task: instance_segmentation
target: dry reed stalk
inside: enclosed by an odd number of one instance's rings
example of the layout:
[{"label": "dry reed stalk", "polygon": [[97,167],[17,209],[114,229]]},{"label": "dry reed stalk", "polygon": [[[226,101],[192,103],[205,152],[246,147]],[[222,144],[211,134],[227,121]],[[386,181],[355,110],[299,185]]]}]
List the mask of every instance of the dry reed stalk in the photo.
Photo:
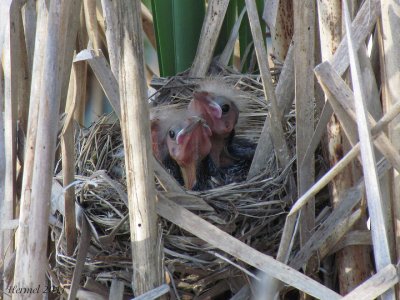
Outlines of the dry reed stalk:
[{"label": "dry reed stalk", "polygon": [[174,192],[180,194],[184,194],[184,190],[183,189],[177,182],[164,168],[158,161],[157,159],[153,157],[153,162],[154,170],[158,180],[159,180],[165,191],[170,192]]},{"label": "dry reed stalk", "polygon": [[103,13],[101,3],[102,2],[98,1],[96,3],[96,14],[98,30],[99,36],[102,43],[106,48],[107,46],[107,42],[105,34],[106,29],[104,28],[106,27],[105,20],[103,16]]},{"label": "dry reed stalk", "polygon": [[[359,284],[365,280],[370,270],[370,260],[368,254],[368,248],[360,246],[361,247],[351,247],[339,251],[336,255],[336,263],[338,271],[338,276],[339,286],[341,294],[346,294]],[[339,45],[342,37],[342,13],[340,0],[332,0],[324,2],[318,2],[318,11],[322,61],[330,59]],[[343,119],[348,118],[344,112],[335,115],[340,117],[332,116],[332,107],[337,103],[334,104],[331,99],[325,99],[325,105],[323,111],[323,116],[321,125],[327,129],[327,144],[325,152],[329,154],[329,161],[331,167],[343,158],[343,152],[347,151],[346,146],[348,147],[347,143],[343,143],[344,139],[343,129],[340,124],[346,124]],[[332,180],[331,187],[331,202],[336,207],[341,199],[339,195],[344,191],[353,185],[356,175],[355,170],[352,165],[348,165],[345,171],[341,173]],[[353,130],[353,136],[357,141],[357,136],[355,124],[350,119],[350,125],[344,126],[345,131]],[[342,109],[338,104],[334,109],[335,113]],[[329,94],[325,89],[325,94],[327,98]],[[345,133],[349,136],[348,132]],[[342,151],[337,150],[342,149]]]},{"label": "dry reed stalk", "polygon": [[[342,35],[341,10],[341,0],[333,0],[329,1],[318,3],[319,30],[321,42],[321,52],[322,62],[332,57],[334,52],[340,43]],[[328,138],[327,139],[326,152],[329,156],[330,167],[332,167],[343,158],[343,151],[339,151],[336,149],[342,149],[346,146],[342,144],[343,134],[341,131],[339,120],[332,116],[333,111],[328,99],[326,98],[321,120],[322,119],[321,127],[326,129]],[[347,172],[342,172],[340,176],[336,176],[332,181],[332,187],[333,191],[331,196],[331,200],[334,205],[337,205],[340,198],[338,196],[341,192],[352,186],[352,175],[350,166],[347,167]],[[353,129],[353,136],[357,137],[355,129],[353,126],[346,126],[349,130]],[[339,268],[339,283],[341,279],[341,276],[346,276],[343,274],[343,268]],[[318,138],[318,142],[322,135]],[[343,263],[339,262],[339,266]],[[346,116],[346,114],[342,114],[341,115]],[[345,288],[344,290],[349,290]]]},{"label": "dry reed stalk", "polygon": [[[38,116],[39,116],[40,89],[42,82],[45,51],[47,36],[47,25],[48,15],[47,6],[44,0],[38,3],[38,19],[37,30],[35,38],[35,54],[33,63],[33,67],[29,114],[25,156],[24,160],[23,179],[21,193],[21,207],[19,217],[18,243],[27,242],[29,235],[29,231],[28,227],[30,215],[31,199],[32,182],[34,163]],[[14,282],[18,282],[18,276],[25,272],[25,267],[29,262],[29,257],[25,255],[23,247],[18,244],[16,248],[17,257],[16,260]]]},{"label": "dry reed stalk", "polygon": [[371,235],[369,230],[354,230],[349,232],[335,245],[329,245],[329,243],[327,248],[325,245],[321,247],[321,251],[325,253],[329,253],[326,255],[331,255],[344,248],[345,247],[355,245],[360,245],[371,246],[372,244],[372,240]]},{"label": "dry reed stalk", "polygon": [[263,16],[270,29],[271,35],[272,47],[272,51],[274,58],[278,61],[284,61],[286,56],[292,39],[294,23],[293,25],[293,0],[267,0],[265,4],[264,12]]},{"label": "dry reed stalk", "polygon": [[96,54],[98,54],[98,50],[100,49],[100,36],[98,30],[97,22],[96,9],[96,0],[83,0],[83,4],[86,26],[87,31],[91,45],[90,49],[91,48],[93,49]]},{"label": "dry reed stalk", "polygon": [[8,21],[9,23],[9,11],[11,3],[12,0],[5,0],[0,3],[0,14],[2,17],[0,20],[0,54],[3,55],[5,41],[5,37],[7,26]]},{"label": "dry reed stalk", "polygon": [[135,295],[139,295],[157,287],[161,284],[163,276],[160,239],[158,232],[157,215],[155,210],[156,200],[150,141],[149,111],[145,100],[147,96],[144,69],[142,29],[140,10],[140,1],[131,1],[126,0],[116,3],[119,21],[118,26],[120,35],[117,40],[119,44],[115,50],[119,58],[119,77],[121,104],[121,117],[122,134],[124,143],[126,168],[130,223],[133,270],[133,288]]},{"label": "dry reed stalk", "polygon": [[[45,287],[45,276],[47,261],[46,249],[47,250],[49,210],[54,163],[60,101],[62,85],[61,81],[64,70],[60,66],[65,58],[65,49],[66,43],[72,43],[72,40],[65,41],[70,24],[68,23],[79,10],[78,1],[65,2],[57,1],[51,1],[48,22],[53,25],[47,28],[47,42],[43,66],[43,80],[40,87],[37,126],[33,130],[36,134],[36,140],[33,167],[33,173],[28,173],[23,176],[32,176],[32,188],[31,193],[25,195],[27,198],[21,207],[21,218],[20,223],[21,227],[28,227],[19,236],[14,284],[31,287],[40,285]],[[22,299],[27,296],[19,293],[16,298]],[[40,298],[41,294],[37,294],[34,298]]]},{"label": "dry reed stalk", "polygon": [[[380,12],[379,6],[379,2],[373,0],[363,4],[352,25],[352,27],[356,32],[355,36],[357,39],[357,43],[361,43],[371,31]],[[305,158],[308,158],[315,150],[322,136],[325,127],[333,111],[329,103],[326,103],[320,117],[318,124],[311,142],[307,150]],[[331,60],[334,69],[340,74],[344,72],[348,66],[348,59],[346,51],[347,49],[347,41],[343,39]],[[330,43],[326,43],[327,46]]]},{"label": "dry reed stalk", "polygon": [[[365,93],[366,95],[366,106],[371,115],[373,120],[379,120],[383,114],[383,110],[380,95],[380,93],[374,71],[372,62],[374,58],[372,55],[368,55],[368,51],[366,45],[361,45],[360,49],[358,53],[360,61],[361,72],[363,77],[364,86],[366,89]],[[386,216],[386,224],[389,236],[394,236],[394,228],[391,199],[391,186],[390,172],[380,179],[381,193],[384,205],[384,213]],[[395,247],[395,240],[391,238],[389,240],[389,245],[391,252],[391,256],[394,257]],[[366,217],[364,217],[361,224],[356,224],[355,229],[364,230],[366,229]],[[376,159],[380,160],[383,156],[379,151],[376,155]],[[364,247],[368,251],[364,251],[364,255],[368,257],[368,261],[370,261],[368,248]],[[359,173],[362,172],[359,165],[357,169]],[[396,104],[389,109],[391,110],[395,109]],[[379,60],[378,53],[375,60]]]},{"label": "dry reed stalk", "polygon": [[[266,90],[266,78],[263,78],[264,88],[267,97],[271,102],[271,117],[266,119],[263,129],[248,176],[254,176],[260,169],[259,165],[263,163],[263,157],[268,150],[269,136],[270,134],[278,159],[282,165],[286,165],[290,155],[284,141],[279,142],[281,138],[279,132],[282,130],[280,126],[285,111],[294,98],[294,88],[295,84],[294,69],[294,50],[291,46],[287,54],[281,76],[276,89],[276,100],[273,91]],[[274,297],[282,286],[280,282],[270,277],[266,277],[263,284],[268,291],[270,297]],[[281,262],[286,260],[289,254],[287,250],[290,248],[291,239],[281,240],[277,256],[277,260]],[[259,54],[256,52],[260,58],[265,57],[263,63],[258,62],[262,72],[264,64],[267,66],[265,46],[256,46],[256,51],[258,47],[262,52]],[[294,180],[292,177],[289,182],[292,196],[296,193]],[[255,18],[257,14],[253,6],[253,14],[249,18],[253,31],[253,26],[251,20]],[[253,33],[253,38],[255,41],[255,34]],[[258,33],[258,40],[260,37],[260,33]]]},{"label": "dry reed stalk", "polygon": [[[370,1],[365,3],[364,3],[353,23],[352,26],[356,31],[357,42],[361,43],[370,31],[375,22],[376,18],[380,12],[379,9],[378,1]],[[285,223],[281,244],[279,249],[278,256],[283,258],[288,257],[288,253],[293,235],[296,222],[296,215],[289,215]],[[348,65],[348,58],[346,54],[347,45],[347,41],[343,40],[341,43],[332,60],[336,69],[343,73]],[[322,134],[324,125],[320,126],[318,124],[318,134],[314,136],[312,141],[313,147],[316,147],[317,142]],[[326,121],[330,115],[332,110],[324,113]],[[312,151],[308,148],[306,155],[309,156]]]},{"label": "dry reed stalk", "polygon": [[[319,65],[315,70],[315,72],[323,87],[329,90],[329,92],[332,97],[328,98],[335,108],[340,108],[340,112],[338,109],[336,112],[338,116],[342,117],[347,114],[347,117],[341,119],[344,121],[342,125],[351,143],[354,145],[357,139],[357,136],[354,129],[354,123],[356,119],[355,110],[355,106],[353,94],[347,85],[333,69],[328,62],[326,62]],[[399,170],[400,164],[400,156],[384,132],[380,132],[377,136],[374,142],[377,148],[393,166],[397,170]],[[371,115],[367,113],[368,122],[373,126],[375,126],[376,122]],[[335,105],[334,102],[338,102]]]},{"label": "dry reed stalk", "polygon": [[[382,89],[382,99],[384,110],[387,111],[399,103],[400,96],[399,91],[400,79],[397,74],[400,58],[399,54],[400,50],[398,46],[399,40],[399,36],[393,32],[393,28],[399,25],[400,19],[390,17],[394,9],[397,10],[399,6],[397,2],[390,0],[379,1],[382,10],[381,23],[378,27],[379,31],[380,61]],[[400,224],[398,220],[400,219],[400,205],[398,200],[400,195],[400,179],[398,170],[394,170],[390,174],[390,191],[392,195],[391,203],[392,207],[394,221],[395,251],[395,260],[398,260],[400,256]],[[388,127],[388,131],[389,137],[396,149],[400,148],[400,142],[398,138],[398,128],[399,120],[398,116]],[[400,286],[396,285],[396,295],[400,298]]]},{"label": "dry reed stalk", "polygon": [[[354,103],[357,119],[357,123],[360,141],[362,162],[365,180],[368,209],[372,225],[371,230],[376,268],[379,271],[391,263],[391,259],[388,238],[389,240],[384,211],[384,206],[381,195],[380,188],[371,136],[370,126],[368,118],[368,113],[365,102],[366,98],[362,80],[358,56],[354,44],[352,37],[351,23],[347,0],[343,0],[343,6],[350,65],[351,69],[351,76],[353,84],[354,96]],[[390,289],[383,295],[383,299],[395,299],[394,289]]]},{"label": "dry reed stalk", "polygon": [[211,62],[219,34],[229,2],[229,0],[210,0],[208,4],[207,10],[201,33],[197,50],[196,55],[194,59],[192,68],[190,69],[189,76],[192,77],[205,77]]},{"label": "dry reed stalk", "polygon": [[[279,113],[278,119],[283,121],[283,117],[291,106],[294,98],[294,71],[293,48],[293,44],[289,48],[275,91],[276,94]],[[268,155],[273,150],[273,146],[270,134],[270,116],[267,115],[258,143],[254,157],[248,175],[247,179],[251,178],[265,170],[268,159]]]},{"label": "dry reed stalk", "polygon": [[247,263],[263,271],[269,275],[301,290],[315,297],[323,299],[340,299],[339,295],[310,278],[291,268],[273,259],[269,256],[263,254],[231,236],[227,233],[214,226],[192,213],[181,207],[164,197],[159,196],[157,208],[158,213],[163,217],[184,229],[194,234],[210,244]]},{"label": "dry reed stalk", "polygon": [[[287,261],[287,256],[283,250],[289,247],[289,244],[293,235],[297,214],[301,207],[313,196],[314,196],[334,178],[337,174],[343,170],[345,166],[349,164],[359,153],[360,149],[359,142],[333,167],[301,197],[295,203],[287,216],[282,236],[281,246],[278,253],[277,257],[282,257],[283,261]],[[386,127],[389,122],[395,118],[399,113],[400,108],[400,104],[396,104],[393,108],[378,121],[377,125],[372,128],[371,130],[373,133],[375,135]]]},{"label": "dry reed stalk", "polygon": [[[379,7],[378,1],[369,1],[364,3],[362,7],[356,17],[352,25],[352,26],[356,31],[357,42],[360,43],[365,40],[366,37],[375,23],[376,18],[380,12]],[[290,249],[290,245],[294,230],[296,222],[296,215],[289,215],[286,221],[284,229],[280,248],[277,256],[283,258],[288,257],[288,249]],[[332,60],[334,63],[334,68],[342,74],[348,65],[348,58],[346,54],[347,46],[347,41],[343,39]],[[323,126],[319,127],[323,129]],[[322,133],[322,130],[319,131]]]},{"label": "dry reed stalk", "polygon": [[[353,238],[357,238],[351,233],[355,232],[353,228],[354,225],[361,220],[362,215],[365,214],[364,209],[358,208],[347,218],[340,222],[334,230],[330,235],[329,238],[324,241],[320,246],[317,253],[321,258],[325,258],[329,255],[337,252],[342,249],[346,246],[371,245],[371,243],[360,243],[359,239],[355,239],[350,243],[343,243],[340,248],[336,247],[340,242],[348,237]],[[367,231],[365,235],[370,234]]]},{"label": "dry reed stalk", "polygon": [[[6,254],[8,246],[10,239],[9,234],[3,234],[6,232],[4,230],[5,224],[4,220],[9,219],[7,216],[4,205],[5,205],[5,176],[0,176],[0,219],[1,217],[0,226],[0,231],[1,229],[0,238],[0,257],[4,258],[8,256]],[[6,160],[5,145],[4,122],[4,113],[0,111],[0,174],[6,174]],[[2,65],[0,62],[0,107],[4,106],[4,77]],[[4,283],[0,285],[2,285],[4,290]],[[2,258],[2,264],[4,261]]]},{"label": "dry reed stalk", "polygon": [[[355,31],[355,37],[359,46],[364,41],[370,33],[376,21],[376,19],[380,13],[379,1],[373,0],[369,0],[363,4],[354,20],[352,27]],[[329,103],[325,103],[325,104],[311,142],[307,150],[305,158],[309,158],[315,150],[324,132],[333,111]],[[330,62],[335,70],[341,75],[343,74],[349,65],[347,53],[347,43],[346,39],[342,39],[333,56],[330,60]],[[323,44],[329,45],[330,41]],[[325,49],[323,46],[322,48],[325,54]]]},{"label": "dry reed stalk", "polygon": [[[272,42],[273,45],[275,42],[275,30],[277,23],[278,12],[280,4],[280,0],[265,0],[263,13],[262,17],[266,24],[270,30],[271,34]],[[283,61],[285,56],[284,54],[281,60],[282,61]],[[278,44],[281,41],[277,41]],[[291,36],[290,39],[292,38]]]},{"label": "dry reed stalk", "polygon": [[94,73],[103,90],[115,112],[118,118],[121,119],[121,115],[120,100],[119,95],[118,84],[112,72],[108,63],[101,50],[97,51],[97,55],[95,51],[88,49],[79,52],[74,61],[76,62],[81,61],[87,61]]},{"label": "dry reed stalk", "polygon": [[337,234],[337,229],[344,225],[348,228],[354,224],[354,222],[358,220],[361,214],[361,209],[358,209],[353,215],[353,210],[357,205],[361,198],[361,194],[359,190],[353,189],[353,193],[347,193],[348,197],[344,198],[343,204],[338,206],[313,234],[291,260],[289,264],[292,267],[297,270],[303,267],[312,256],[317,255],[321,259],[325,258],[320,255],[319,248],[329,239],[335,238],[337,242],[347,232],[343,230],[339,236]]},{"label": "dry reed stalk", "polygon": [[74,127],[74,112],[80,101],[83,101],[82,89],[82,83],[86,83],[83,79],[83,75],[86,75],[85,68],[86,70],[85,62],[73,64],[66,104],[66,118],[61,135],[61,151],[62,161],[63,183],[64,188],[69,187],[69,188],[65,190],[64,201],[64,222],[66,241],[66,246],[68,255],[72,255],[75,249],[76,243],[76,226],[75,203],[75,189],[73,185],[69,186],[74,180],[75,176],[75,150]]},{"label": "dry reed stalk", "polygon": [[65,33],[65,38],[61,39],[61,43],[60,46],[62,47],[63,51],[60,62],[62,71],[61,78],[62,86],[61,91],[60,114],[65,111],[66,100],[68,91],[70,75],[72,66],[72,62],[74,55],[74,51],[76,47],[76,43],[78,32],[80,25],[80,16],[79,12],[81,9],[82,4],[82,0],[70,0],[72,9],[77,13],[71,14],[71,18],[69,21],[70,25],[66,28]]},{"label": "dry reed stalk", "polygon": [[[360,8],[358,12],[351,25],[353,32],[353,37],[355,44],[357,50],[363,42],[364,44],[366,39],[371,32],[376,23],[376,19],[377,19],[381,12],[380,7],[380,0],[366,0]],[[341,75],[348,69],[349,63],[347,40],[343,38],[336,50],[334,55],[329,61],[338,74]]]},{"label": "dry reed stalk", "polygon": [[92,123],[95,120],[104,113],[104,109],[103,105],[104,95],[101,87],[95,76],[92,76],[92,74],[88,73],[89,75],[87,78],[87,86],[90,87],[89,91],[90,91],[85,108],[85,114]]},{"label": "dry reed stalk", "polygon": [[[353,188],[351,188],[342,193],[342,197],[346,201],[340,201],[338,205],[341,207],[341,211],[346,206],[348,211],[352,211],[347,207],[351,201],[353,206],[357,204],[361,200],[361,196],[365,190],[364,180],[365,179],[361,178],[358,184]],[[294,227],[293,220],[295,218],[295,214],[296,209],[293,209],[289,215],[285,224],[285,228],[283,234],[284,236],[288,234],[291,235]],[[384,162],[379,165],[379,172],[380,178],[384,174],[389,170],[390,166],[387,162]],[[321,247],[324,247],[326,241],[331,238],[335,238],[335,233],[332,235],[324,237],[320,244]],[[373,282],[373,278],[371,278],[367,281],[372,280]],[[334,211],[332,215],[336,212]],[[334,168],[337,166],[336,164]],[[357,213],[353,214],[354,215]]]},{"label": "dry reed stalk", "polygon": [[124,293],[124,289],[125,287],[124,282],[121,281],[117,279],[113,279],[110,289],[110,295],[112,295],[113,299],[118,300],[123,300]]},{"label": "dry reed stalk", "polygon": [[[279,110],[280,118],[278,119],[282,119],[288,109],[294,98],[294,88],[295,84],[294,69],[294,48],[292,44],[289,48],[278,84],[276,88],[276,92]],[[292,242],[292,237],[294,233],[294,229],[296,222],[296,217],[288,217],[283,231],[276,259],[279,261],[287,263]],[[268,293],[272,295],[275,295],[281,287],[281,283],[275,280],[270,280],[265,282],[265,288]],[[260,142],[263,138],[267,140],[266,134],[261,134]],[[249,175],[252,170],[254,161],[254,159],[249,172]],[[290,232],[284,229],[291,228]],[[257,148],[255,156],[256,157],[258,149]],[[263,132],[266,125],[264,125]]]},{"label": "dry reed stalk", "polygon": [[[282,168],[284,168],[290,164],[290,153],[284,137],[284,133],[280,118],[279,117],[279,110],[270,72],[267,59],[267,53],[263,41],[261,28],[256,7],[254,0],[246,0],[246,6],[255,47],[258,63],[260,70],[265,96],[271,104],[271,119],[269,120],[271,129],[270,133],[278,160]],[[293,188],[292,184],[291,188]]]},{"label": "dry reed stalk", "polygon": [[[347,138],[347,140],[351,145],[355,145],[358,140],[358,136],[355,119],[350,116],[348,112],[341,104],[338,99],[345,94],[333,89],[331,84],[327,82],[327,78],[333,77],[325,74],[319,70],[324,69],[329,69],[324,67],[329,63],[325,64],[321,64],[315,71],[317,77],[319,81],[320,85],[322,89],[325,93],[330,106],[335,113],[336,122],[335,122],[337,126],[341,126],[340,128]],[[336,161],[341,158],[336,154],[331,160]],[[343,146],[341,142],[340,145],[337,145],[338,149],[342,149]],[[342,85],[349,89],[343,80]],[[349,178],[350,184],[353,178]],[[351,111],[354,117],[354,113],[351,109]],[[332,68],[328,68],[333,72]],[[336,138],[336,135],[332,136]],[[333,153],[334,149],[331,150]],[[336,127],[336,132],[338,129]],[[347,171],[350,172],[350,169]],[[333,143],[333,141],[330,142]]]},{"label": "dry reed stalk", "polygon": [[144,294],[134,298],[134,299],[131,300],[153,300],[158,299],[169,292],[170,290],[170,289],[169,285],[165,284],[162,284],[162,285]]},{"label": "dry reed stalk", "polygon": [[290,115],[291,107],[294,101],[295,91],[294,87],[295,83],[294,68],[294,48],[293,44],[290,44],[285,60],[284,64],[281,71],[275,93],[276,93],[279,117],[282,120],[284,116]]},{"label": "dry reed stalk", "polygon": [[118,49],[118,43],[120,39],[118,31],[118,23],[116,6],[116,2],[111,0],[101,0],[103,10],[103,14],[107,27],[105,32],[106,36],[107,43],[111,69],[117,81],[119,77],[119,69],[118,67],[119,63],[117,50]]},{"label": "dry reed stalk", "polygon": [[351,292],[341,299],[344,300],[361,299],[376,299],[389,289],[393,288],[393,286],[399,282],[398,271],[398,267],[389,263],[386,267],[379,271],[368,280],[364,282],[357,287]]},{"label": "dry reed stalk", "polygon": [[336,164],[323,176],[298,199],[294,204],[289,212],[288,217],[292,216],[295,214],[311,199],[330,182],[339,174],[340,174],[351,161],[356,158],[359,153],[361,147],[357,144]]},{"label": "dry reed stalk", "polygon": [[81,277],[84,267],[87,255],[88,250],[90,245],[91,233],[90,235],[89,225],[85,217],[82,218],[80,243],[78,252],[71,282],[71,286],[68,295],[68,300],[76,299],[80,283]]},{"label": "dry reed stalk", "polygon": [[[303,158],[304,159],[309,141],[312,137],[314,129],[314,115],[315,97],[313,69],[315,62],[315,33],[316,3],[313,1],[294,1],[293,5],[294,35],[293,33],[294,46],[295,96],[296,118],[296,146],[297,168],[297,179],[298,195],[302,196],[314,182],[315,174],[314,156],[310,156],[302,165]],[[315,232],[315,200],[311,198],[309,202],[302,210],[299,217],[300,253],[306,246]],[[303,261],[303,270],[307,275],[315,274],[319,268],[318,261],[316,256],[309,256],[308,259]],[[309,296],[302,293],[299,299],[310,299]]]},{"label": "dry reed stalk", "polygon": [[231,31],[229,39],[226,44],[225,47],[218,60],[220,64],[224,65],[222,66],[227,66],[231,57],[234,52],[235,44],[236,44],[239,33],[239,31],[244,15],[246,11],[245,7],[243,7],[242,11],[238,17]]},{"label": "dry reed stalk", "polygon": [[[313,76],[315,44],[315,19],[316,13],[314,1],[303,1],[302,3],[294,1],[294,25],[295,29],[294,36],[294,61],[295,69],[296,121],[296,147],[297,167],[298,179],[297,177],[298,193],[299,196],[303,195],[313,183],[315,174],[314,163],[314,158],[310,157],[309,161],[301,163],[306,153],[309,140],[312,138],[314,125],[314,76]],[[312,234],[315,226],[315,203],[311,200],[302,210],[301,214],[300,229],[300,244],[304,245]],[[309,271],[314,272],[316,267],[315,262]]]},{"label": "dry reed stalk", "polygon": [[[325,63],[316,70],[317,76],[324,78],[323,81],[329,85],[331,85],[331,81],[333,78],[333,82],[342,83],[335,86],[337,87],[329,87],[333,90],[340,91],[341,94],[336,93],[336,97],[341,100],[341,102],[344,107],[350,106],[353,108],[347,108],[347,110],[354,110],[354,103],[353,105],[354,100],[350,97],[345,96],[342,100],[343,95],[351,95],[351,91],[342,81],[338,75],[335,79],[331,76],[327,78],[326,75],[319,75],[317,74],[324,73],[317,70],[321,69],[325,66],[327,66]],[[393,112],[388,112],[388,114],[383,117],[376,125],[374,121],[371,117],[371,122],[374,127],[372,130],[372,134],[376,134],[378,128],[381,128],[381,124],[387,124],[388,118],[393,120],[393,117],[397,115],[396,110],[397,112],[396,106],[399,105],[394,105],[392,111]],[[386,226],[390,226],[390,219],[385,219]],[[333,75],[332,69],[325,72]],[[393,155],[398,155],[393,150]],[[383,180],[383,184],[385,183],[387,179]],[[336,98],[331,96],[331,100]],[[388,209],[385,207],[385,212]],[[339,118],[341,116],[338,114]],[[391,230],[389,230],[390,235]],[[355,127],[352,124],[351,126]],[[348,98],[348,100],[345,99]],[[382,179],[381,182],[382,185]],[[388,214],[384,213],[386,215]]]},{"label": "dry reed stalk", "polygon": [[[376,19],[380,13],[380,8],[379,1],[374,0],[370,0],[364,3],[360,9],[352,24],[352,28],[355,32],[354,36],[356,39],[358,45],[365,41],[366,37],[371,31],[376,21]],[[349,65],[349,62],[347,52],[347,39],[342,39],[341,43],[330,61],[333,67],[339,75],[342,75]],[[315,133],[305,156],[309,156],[315,149],[322,135],[323,129],[333,111],[329,103],[326,103]],[[316,70],[320,67],[317,65]]]},{"label": "dry reed stalk", "polygon": [[156,40],[154,30],[153,18],[152,14],[142,1],[141,6],[141,13],[143,25],[143,28],[144,32],[149,40],[154,49],[157,49]]},{"label": "dry reed stalk", "polygon": [[[85,113],[87,102],[87,94],[88,68],[87,64],[82,64],[80,72],[83,72],[80,76],[81,81],[80,85],[81,89],[79,92],[82,98],[77,104],[79,105],[75,109],[74,115],[74,119],[77,121],[80,126],[84,126]],[[74,63],[76,61],[79,52],[87,48],[89,39],[86,28],[85,24],[84,15],[84,10],[82,6],[80,14],[80,19],[77,36],[77,41],[75,49]]]},{"label": "dry reed stalk", "polygon": [[25,4],[22,9],[22,15],[25,35],[25,39],[26,49],[28,64],[29,86],[30,86],[31,77],[32,73],[33,62],[35,42],[35,40],[37,21],[36,0],[27,0]]},{"label": "dry reed stalk", "polygon": [[[29,84],[30,82],[28,72],[28,61],[24,30],[21,10],[24,3],[20,1],[13,1],[10,8],[10,27],[12,30],[10,34],[11,64],[11,68],[14,72],[11,72],[11,86],[14,103],[18,103],[18,119],[19,123],[18,128],[23,133],[18,135],[26,137],[25,136],[27,129],[29,101]],[[18,73],[14,71],[18,69]],[[24,156],[22,152],[20,156]]]},{"label": "dry reed stalk", "polygon": [[63,183],[64,188],[68,186],[70,187],[65,191],[64,204],[64,223],[67,253],[72,256],[75,249],[77,236],[76,227],[75,200],[75,189],[73,185],[69,185],[75,180],[75,149],[74,126],[74,121],[78,122],[81,120],[75,118],[81,114],[76,112],[78,108],[82,107],[82,103],[85,103],[86,95],[86,84],[87,66],[85,62],[75,62],[72,67],[70,81],[66,104],[66,114],[67,114],[61,136],[61,149],[62,161]]},{"label": "dry reed stalk", "polygon": [[358,54],[360,63],[360,67],[363,80],[365,82],[366,104],[368,110],[372,117],[376,120],[382,117],[383,113],[382,105],[380,101],[380,93],[375,76],[372,65],[371,58],[369,57],[368,50],[366,45],[362,44],[359,49]]},{"label": "dry reed stalk", "polygon": [[[19,42],[23,42],[23,34],[20,36],[22,28],[21,9],[21,4],[16,1],[12,1],[8,8],[7,15],[1,16],[7,19],[6,28],[4,34],[4,40],[2,60],[4,84],[4,128],[5,158],[6,156],[4,177],[5,183],[4,198],[2,202],[2,222],[6,223],[14,218],[14,211],[16,203],[17,187],[16,179],[17,173],[17,122],[20,108],[19,103],[23,107],[26,103],[26,98],[23,98],[23,94],[26,89],[25,82],[22,77],[26,74],[20,74],[25,71],[21,66],[25,57],[18,47],[24,48]],[[12,261],[12,256],[14,249],[14,235],[12,230],[4,230],[2,233],[3,238],[2,242],[4,247],[1,251],[4,255],[3,265],[5,269],[9,268]],[[10,283],[4,277],[4,290]],[[4,293],[4,299],[10,299],[10,296]],[[13,27],[15,23],[15,31]]]}]

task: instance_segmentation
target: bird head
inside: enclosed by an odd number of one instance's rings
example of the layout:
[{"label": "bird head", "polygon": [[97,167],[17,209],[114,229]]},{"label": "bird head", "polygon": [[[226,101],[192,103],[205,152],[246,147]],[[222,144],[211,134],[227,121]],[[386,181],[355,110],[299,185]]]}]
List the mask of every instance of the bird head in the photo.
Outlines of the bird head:
[{"label": "bird head", "polygon": [[167,132],[166,143],[168,148],[169,154],[173,160],[175,160],[180,167],[185,186],[187,189],[191,189],[195,186],[197,177],[197,170],[199,163],[211,152],[211,140],[210,142],[211,131],[205,120],[197,116],[191,116],[184,119],[184,120],[172,125]]},{"label": "bird head", "polygon": [[228,137],[233,130],[238,120],[239,111],[233,100],[223,95],[220,95],[216,93],[205,91],[199,91],[194,93],[193,98],[190,103],[188,109],[191,114],[200,116],[206,120],[210,127],[213,134],[224,138]]}]

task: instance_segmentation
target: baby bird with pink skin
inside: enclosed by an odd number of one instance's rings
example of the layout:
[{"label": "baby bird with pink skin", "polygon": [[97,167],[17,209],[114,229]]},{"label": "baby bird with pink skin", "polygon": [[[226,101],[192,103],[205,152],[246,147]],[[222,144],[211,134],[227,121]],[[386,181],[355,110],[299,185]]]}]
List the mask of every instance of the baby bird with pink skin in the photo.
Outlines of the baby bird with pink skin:
[{"label": "baby bird with pink skin", "polygon": [[235,159],[229,152],[227,148],[234,135],[234,130],[239,118],[238,97],[238,92],[232,88],[228,87],[221,83],[212,81],[201,84],[198,90],[194,92],[193,98],[188,107],[189,114],[201,116],[206,121],[212,131],[211,142],[212,146],[210,156],[217,167],[225,167],[231,165]]},{"label": "baby bird with pink skin", "polygon": [[161,161],[170,173],[188,189],[201,189],[202,176],[204,171],[199,171],[202,165],[203,160],[208,156],[211,150],[211,140],[210,142],[211,131],[205,120],[198,116],[193,116],[188,114],[183,109],[165,108],[156,113],[151,118],[151,124],[152,146],[153,152],[157,159]]}]

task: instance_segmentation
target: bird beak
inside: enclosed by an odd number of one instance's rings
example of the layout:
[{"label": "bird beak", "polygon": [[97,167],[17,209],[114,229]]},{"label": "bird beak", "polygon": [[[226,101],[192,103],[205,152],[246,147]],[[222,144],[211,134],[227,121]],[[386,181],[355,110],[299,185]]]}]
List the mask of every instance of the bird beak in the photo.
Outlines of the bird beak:
[{"label": "bird beak", "polygon": [[188,124],[178,132],[176,139],[176,142],[179,146],[182,163],[180,165],[185,187],[190,190],[194,187],[196,183],[198,163],[207,155],[208,155],[211,149],[211,143],[209,139],[212,133],[210,128],[205,121],[205,120],[197,116],[194,116],[187,118]]},{"label": "bird beak", "polygon": [[219,119],[222,117],[222,110],[220,106],[216,102],[212,100],[209,93],[205,92],[195,92],[194,95],[193,102],[195,107],[200,107],[200,110],[204,110],[209,113],[212,117]]},{"label": "bird beak", "polygon": [[209,137],[210,136],[212,135],[211,129],[203,118],[197,116],[193,116],[189,118],[188,117],[189,123],[189,125],[180,130],[176,138],[177,144],[182,144],[184,140],[187,135],[192,133],[197,127],[201,125],[204,129]]}]

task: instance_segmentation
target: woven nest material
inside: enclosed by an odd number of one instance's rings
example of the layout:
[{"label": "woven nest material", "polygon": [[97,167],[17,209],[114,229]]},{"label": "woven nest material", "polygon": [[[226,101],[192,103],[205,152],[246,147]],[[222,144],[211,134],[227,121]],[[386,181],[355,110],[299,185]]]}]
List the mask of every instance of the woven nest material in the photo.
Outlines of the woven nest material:
[{"label": "woven nest material", "polygon": [[[103,116],[88,129],[81,129],[77,131],[75,196],[80,208],[78,214],[87,218],[92,236],[83,272],[84,278],[91,278],[109,287],[113,278],[117,278],[126,284],[125,292],[131,295],[132,269],[129,226],[124,169],[123,147],[120,126],[113,116]],[[199,216],[261,252],[275,256],[278,247],[286,213],[290,205],[287,201],[285,188],[288,178],[289,170],[278,169],[274,153],[269,153],[270,157],[266,171],[254,178],[199,192],[188,191],[188,197],[192,195],[201,196],[214,210],[195,211]],[[241,264],[198,238],[165,220],[160,220],[163,241],[165,265],[175,291],[184,299],[190,299],[208,293],[219,283],[225,283],[218,287],[219,291],[235,292],[243,283],[243,271],[232,263]],[[240,120],[235,135],[257,142],[264,124],[268,110],[259,76],[233,74],[226,71],[214,78],[241,91],[248,102],[244,110],[240,112]],[[202,80],[181,76],[167,79],[160,78],[153,82],[156,92],[149,100],[153,106],[167,103],[171,105],[184,105],[189,102],[193,91]],[[64,235],[62,228],[62,214],[54,211],[54,216],[59,220],[52,225],[53,236],[56,241],[56,262],[52,270],[59,281],[66,287],[70,285],[76,261],[77,249],[72,257],[66,254]],[[285,130],[289,148],[294,148],[294,115],[287,115]]]}]

